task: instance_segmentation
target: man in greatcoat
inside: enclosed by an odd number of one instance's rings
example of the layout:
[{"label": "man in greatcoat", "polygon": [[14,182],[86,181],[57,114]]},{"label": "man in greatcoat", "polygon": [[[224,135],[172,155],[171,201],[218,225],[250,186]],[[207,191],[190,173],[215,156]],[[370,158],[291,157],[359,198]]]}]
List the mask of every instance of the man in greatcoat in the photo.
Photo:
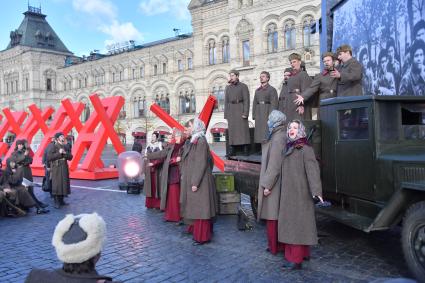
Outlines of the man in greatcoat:
[{"label": "man in greatcoat", "polygon": [[278,101],[279,99],[278,106],[278,110],[284,113],[285,113],[286,99],[289,99],[289,95],[287,82],[289,78],[292,73],[292,68],[286,68],[284,71],[284,79],[282,85],[281,92],[280,90]]},{"label": "man in greatcoat", "polygon": [[339,60],[343,63],[340,67],[335,69],[331,73],[331,77],[338,79],[337,88],[337,96],[359,96],[363,95],[362,79],[363,77],[363,67],[356,59],[352,57],[352,50],[351,46],[347,45],[343,45],[338,47],[336,53]]},{"label": "man in greatcoat", "polygon": [[[22,139],[23,140],[17,140],[15,149],[11,156],[11,160],[13,160],[16,165],[17,174],[28,180],[32,182],[33,178],[32,172],[30,166],[33,161],[31,154],[30,149],[26,140]],[[36,195],[34,194],[34,190],[33,186],[29,186],[27,189],[29,193],[34,200],[39,206],[43,208],[43,211],[49,212],[45,209],[48,205],[44,203],[37,199]]]},{"label": "man in greatcoat", "polygon": [[234,155],[236,152],[236,147],[242,148],[245,155],[249,155],[249,149],[250,139],[248,119],[250,104],[250,97],[247,85],[239,81],[239,71],[235,70],[231,70],[229,73],[229,83],[225,89],[225,98],[224,117],[228,122],[228,142],[230,146],[230,151],[227,155]]},{"label": "man in greatcoat", "polygon": [[301,68],[301,56],[296,53],[292,53],[289,57],[289,61],[292,67],[292,71],[288,79],[287,85],[288,89],[288,96],[285,100],[285,105],[283,111],[287,117],[288,122],[293,119],[311,120],[311,109],[310,105],[301,106],[297,106],[294,102],[295,99],[310,86],[312,80],[305,70],[304,72]]},{"label": "man in greatcoat", "polygon": [[59,132],[55,134],[55,145],[51,148],[47,154],[47,160],[50,164],[51,172],[50,170],[50,175],[52,182],[52,195],[54,198],[54,207],[58,209],[62,206],[68,204],[64,201],[64,197],[68,196],[71,192],[70,187],[70,181],[69,174],[68,161],[72,159],[72,154],[68,152],[65,147],[65,137],[63,133]]},{"label": "man in greatcoat", "polygon": [[267,251],[273,254],[277,253],[281,247],[278,243],[278,219],[281,185],[281,167],[283,160],[283,152],[286,145],[286,116],[281,112],[277,110],[273,110],[268,117],[267,128],[268,133],[266,138],[262,144],[262,155],[258,195],[258,209],[257,216],[258,220],[262,219],[266,221],[268,245]]},{"label": "man in greatcoat", "polygon": [[274,110],[278,108],[278,97],[276,89],[269,84],[270,76],[270,72],[263,71],[260,75],[260,81],[261,85],[255,92],[252,111],[252,119],[255,120],[254,143],[261,143],[265,139],[267,132],[267,120],[270,113]]},{"label": "man in greatcoat", "polygon": [[47,153],[51,150],[52,150],[55,144],[55,140],[54,136],[51,136],[51,141],[46,147],[43,153],[42,159],[42,163],[44,166],[45,171],[45,175],[43,179],[43,190],[50,193],[51,197],[52,195],[52,186],[51,182],[50,173],[51,167],[50,169],[50,164],[47,160]]},{"label": "man in greatcoat", "polygon": [[322,60],[324,65],[324,69],[322,73],[316,75],[313,81],[309,87],[299,95],[297,95],[297,99],[293,102],[297,105],[302,105],[308,101],[313,100],[316,96],[319,100],[335,97],[336,95],[337,83],[337,79],[329,75],[335,69],[334,65],[335,59],[333,52],[327,52],[322,55]]}]

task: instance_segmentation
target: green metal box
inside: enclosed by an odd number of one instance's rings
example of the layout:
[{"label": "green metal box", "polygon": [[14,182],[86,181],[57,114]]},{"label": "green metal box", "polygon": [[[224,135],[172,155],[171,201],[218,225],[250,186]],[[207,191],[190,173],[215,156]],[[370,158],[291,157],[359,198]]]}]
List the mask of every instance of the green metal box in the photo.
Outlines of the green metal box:
[{"label": "green metal box", "polygon": [[232,174],[228,173],[217,173],[213,175],[215,175],[215,179],[216,187],[217,192],[234,192],[235,190],[234,176]]}]

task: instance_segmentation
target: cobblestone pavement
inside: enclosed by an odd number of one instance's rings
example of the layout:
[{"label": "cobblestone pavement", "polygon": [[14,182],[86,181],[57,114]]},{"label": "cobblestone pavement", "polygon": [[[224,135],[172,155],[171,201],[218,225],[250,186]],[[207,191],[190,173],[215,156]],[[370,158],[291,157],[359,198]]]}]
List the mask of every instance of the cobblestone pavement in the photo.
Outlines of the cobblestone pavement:
[{"label": "cobblestone pavement", "polygon": [[[89,182],[72,182],[77,186],[68,200],[70,205],[60,210],[51,209],[51,213],[44,215],[31,214],[23,218],[0,218],[0,282],[22,282],[31,268],[56,268],[60,266],[51,243],[52,234],[56,223],[68,213],[76,214],[95,211],[104,217],[108,227],[108,241],[98,266],[98,272],[126,282],[366,282],[385,277],[397,277],[408,276],[400,248],[400,230],[370,234],[365,234],[321,217],[318,222],[319,232],[322,236],[319,246],[312,249],[312,259],[303,271],[285,272],[281,270],[282,255],[274,256],[266,252],[265,226],[258,224],[250,231],[238,231],[236,227],[236,216],[220,216],[215,224],[213,242],[203,246],[193,246],[190,236],[182,235],[183,227],[162,221],[162,213],[144,209],[144,197],[140,195],[130,195],[116,190],[115,181]],[[86,188],[97,184],[109,190],[92,190]],[[43,192],[37,192],[41,199],[52,203]]]}]

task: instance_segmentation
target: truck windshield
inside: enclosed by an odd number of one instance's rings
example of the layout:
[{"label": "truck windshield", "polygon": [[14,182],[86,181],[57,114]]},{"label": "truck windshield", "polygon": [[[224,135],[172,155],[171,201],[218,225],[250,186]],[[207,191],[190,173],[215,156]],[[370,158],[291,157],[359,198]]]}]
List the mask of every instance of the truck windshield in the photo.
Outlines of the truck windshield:
[{"label": "truck windshield", "polygon": [[425,140],[425,104],[402,104],[402,127],[404,138],[408,140]]},{"label": "truck windshield", "polygon": [[354,108],[352,109],[338,110],[339,126],[339,140],[364,140],[369,138],[369,130],[368,132],[369,119],[368,115],[367,108]]}]

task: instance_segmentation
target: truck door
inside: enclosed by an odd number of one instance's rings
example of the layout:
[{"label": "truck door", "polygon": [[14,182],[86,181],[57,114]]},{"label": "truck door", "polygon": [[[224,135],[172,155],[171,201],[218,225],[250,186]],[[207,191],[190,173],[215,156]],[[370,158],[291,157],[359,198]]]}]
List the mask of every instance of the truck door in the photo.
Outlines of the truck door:
[{"label": "truck door", "polygon": [[373,197],[374,171],[374,156],[373,133],[373,122],[370,104],[365,104],[365,107],[348,108],[343,105],[338,109],[337,116],[337,128],[338,132],[336,138],[335,151],[335,161],[336,185],[337,193],[340,193],[361,198],[369,198]]}]

